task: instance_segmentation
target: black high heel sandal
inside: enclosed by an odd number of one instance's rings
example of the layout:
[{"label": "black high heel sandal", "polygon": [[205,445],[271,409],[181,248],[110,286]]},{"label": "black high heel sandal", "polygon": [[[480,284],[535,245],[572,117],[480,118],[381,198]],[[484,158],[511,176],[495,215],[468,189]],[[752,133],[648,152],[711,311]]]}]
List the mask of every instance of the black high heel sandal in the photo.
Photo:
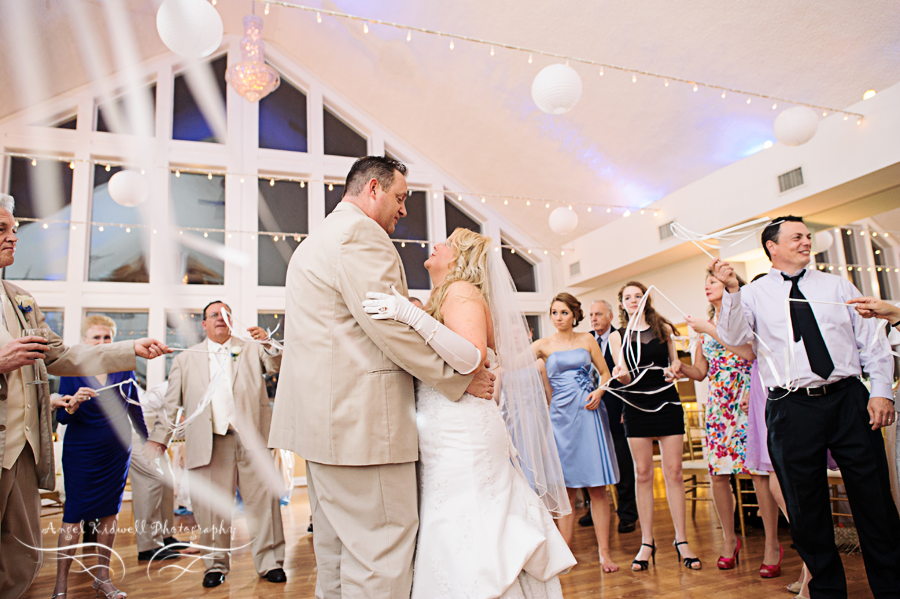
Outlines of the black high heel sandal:
[{"label": "black high heel sandal", "polygon": [[[632,571],[645,571],[649,569],[649,560],[639,560],[635,559],[632,563]],[[651,544],[642,543],[640,547],[646,546],[652,549],[651,553],[651,557],[654,565],[655,565],[655,556],[657,549],[654,539]],[[638,565],[638,568],[633,567]]]},{"label": "black high heel sandal", "polygon": [[[683,544],[687,545],[689,543],[687,541],[677,542],[677,540],[672,542],[674,546],[678,555],[679,560],[682,561],[684,566],[689,569],[694,570],[699,570],[702,568],[702,564],[699,558],[682,557],[678,546]],[[693,567],[696,563],[697,567]]]}]

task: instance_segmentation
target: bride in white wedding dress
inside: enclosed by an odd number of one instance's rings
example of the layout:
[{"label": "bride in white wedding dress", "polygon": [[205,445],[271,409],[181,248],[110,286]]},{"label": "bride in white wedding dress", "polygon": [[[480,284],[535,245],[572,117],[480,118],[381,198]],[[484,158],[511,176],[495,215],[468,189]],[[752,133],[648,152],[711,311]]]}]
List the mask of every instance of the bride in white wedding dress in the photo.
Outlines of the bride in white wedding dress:
[{"label": "bride in white wedding dress", "polygon": [[558,515],[570,512],[549,419],[543,387],[528,345],[524,317],[517,311],[511,278],[489,238],[458,228],[445,243],[437,244],[425,265],[432,279],[434,290],[424,312],[399,295],[369,294],[365,309],[376,318],[391,318],[414,327],[449,365],[464,373],[483,367],[486,356],[497,370],[500,404],[466,394],[456,402],[418,381],[416,390],[417,425],[419,436],[419,527],[411,598],[536,599],[563,597],[557,576],[577,563],[553,522],[551,511]]}]

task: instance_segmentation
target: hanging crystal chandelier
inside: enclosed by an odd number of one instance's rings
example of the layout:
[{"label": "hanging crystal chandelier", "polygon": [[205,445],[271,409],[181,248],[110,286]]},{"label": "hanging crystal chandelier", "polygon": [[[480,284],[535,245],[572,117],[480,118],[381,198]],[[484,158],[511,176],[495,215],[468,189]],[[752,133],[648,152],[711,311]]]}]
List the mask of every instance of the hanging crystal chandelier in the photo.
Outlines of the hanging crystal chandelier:
[{"label": "hanging crystal chandelier", "polygon": [[246,15],[243,19],[245,37],[241,40],[242,50],[242,61],[229,67],[226,72],[225,78],[243,98],[251,102],[256,102],[276,89],[280,83],[280,76],[274,69],[265,63],[264,54],[264,43],[261,38],[261,31],[263,24],[262,18],[255,15]]}]

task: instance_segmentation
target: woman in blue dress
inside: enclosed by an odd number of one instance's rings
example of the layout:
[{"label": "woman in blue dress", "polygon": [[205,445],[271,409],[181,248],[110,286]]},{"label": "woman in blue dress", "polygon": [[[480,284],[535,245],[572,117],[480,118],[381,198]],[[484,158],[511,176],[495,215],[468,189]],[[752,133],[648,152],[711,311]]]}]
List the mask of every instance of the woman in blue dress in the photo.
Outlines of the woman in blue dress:
[{"label": "woman in blue dress", "polygon": [[[611,436],[606,408],[601,401],[603,391],[594,388],[591,376],[591,365],[599,371],[602,385],[611,377],[597,342],[590,333],[578,333],[573,330],[584,318],[580,302],[569,293],[560,293],[551,302],[550,315],[558,333],[536,341],[532,345],[536,358],[544,361],[552,393],[550,400],[550,416],[569,499],[572,506],[578,489],[587,488],[591,499],[591,510],[603,572],[613,572],[619,569],[612,559],[609,547],[610,512],[606,486],[618,482],[619,474]],[[575,512],[558,519],[559,530],[570,546],[574,531]]]},{"label": "woman in blue dress", "polygon": [[[91,571],[95,579],[93,586],[106,599],[121,599],[127,595],[112,584],[108,567],[131,458],[131,427],[135,429],[143,441],[148,437],[141,407],[127,402],[122,395],[137,403],[138,395],[134,382],[121,385],[122,393],[116,387],[98,392],[94,390],[135,378],[133,370],[105,375],[61,378],[60,393],[67,407],[56,412],[59,423],[67,426],[64,437],[62,461],[66,499],[58,543],[57,579],[53,598],[65,596],[67,588],[67,577],[72,560],[63,555],[74,556],[75,549],[63,551],[66,546],[77,543],[81,536],[82,523],[97,520],[98,567]],[[111,343],[116,335],[116,323],[105,315],[91,315],[82,322],[82,342],[91,345]],[[87,553],[95,553],[92,547]]]}]

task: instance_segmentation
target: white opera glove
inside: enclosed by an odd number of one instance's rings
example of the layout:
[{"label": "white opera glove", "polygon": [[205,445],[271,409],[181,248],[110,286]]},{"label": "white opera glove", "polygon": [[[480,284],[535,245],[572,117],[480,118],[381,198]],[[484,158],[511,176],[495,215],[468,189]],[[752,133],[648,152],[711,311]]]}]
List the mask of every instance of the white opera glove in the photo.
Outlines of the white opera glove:
[{"label": "white opera glove", "polygon": [[475,345],[460,335],[454,332],[421,309],[415,306],[392,286],[393,295],[373,292],[368,292],[362,304],[366,313],[376,320],[384,320],[391,319],[411,326],[441,358],[455,370],[465,375],[473,372],[481,365],[482,359],[481,353]]}]

